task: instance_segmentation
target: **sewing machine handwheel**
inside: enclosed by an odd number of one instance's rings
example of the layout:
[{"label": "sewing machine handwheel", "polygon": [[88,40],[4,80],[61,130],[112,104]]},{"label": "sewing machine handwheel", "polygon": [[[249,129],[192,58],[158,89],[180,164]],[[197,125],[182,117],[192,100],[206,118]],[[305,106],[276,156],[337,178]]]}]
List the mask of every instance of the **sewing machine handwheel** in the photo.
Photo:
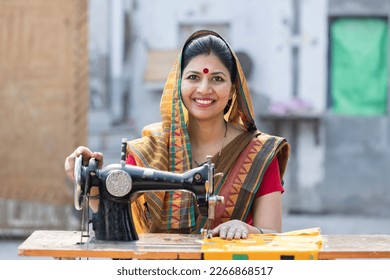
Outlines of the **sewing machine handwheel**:
[{"label": "sewing machine handwheel", "polygon": [[83,194],[81,178],[82,164],[82,157],[81,155],[77,157],[75,161],[74,174],[75,181],[74,182],[74,202],[75,208],[80,211],[83,207]]}]

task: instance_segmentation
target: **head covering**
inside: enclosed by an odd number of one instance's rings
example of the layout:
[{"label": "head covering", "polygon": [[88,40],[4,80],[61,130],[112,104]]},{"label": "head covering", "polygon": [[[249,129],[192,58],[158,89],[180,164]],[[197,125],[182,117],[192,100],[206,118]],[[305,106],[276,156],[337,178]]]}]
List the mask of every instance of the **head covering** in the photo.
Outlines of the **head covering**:
[{"label": "head covering", "polygon": [[[229,48],[235,60],[237,69],[237,74],[234,85],[235,91],[232,100],[230,109],[224,116],[226,121],[230,124],[240,128],[245,131],[255,131],[256,129],[250,94],[241,66],[235,53],[221,36],[215,32],[208,30],[201,30],[196,32],[189,37],[184,45],[183,49],[173,66],[170,72],[165,85],[160,105],[161,119],[161,133],[157,133],[132,141],[128,142],[128,152],[135,158],[137,165],[175,172],[183,172],[189,170],[192,166],[192,157],[190,141],[186,125],[188,120],[188,112],[183,103],[181,97],[181,61],[182,53],[186,45],[193,40],[200,37],[210,35],[215,36],[222,39]],[[145,197],[151,217],[155,225],[162,230],[179,229],[188,229],[190,232],[195,226],[195,212],[193,196],[185,192],[178,192],[152,193],[146,193]]]},{"label": "head covering", "polygon": [[[160,106],[162,121],[162,128],[169,144],[169,170],[181,172],[189,169],[192,160],[191,149],[186,124],[188,120],[188,113],[182,101],[180,88],[181,82],[181,53],[169,75],[164,90]],[[226,121],[233,125],[241,128],[247,131],[251,131],[256,129],[254,121],[254,117],[251,98],[247,83],[239,62],[234,52],[222,37],[213,31],[206,30],[202,30],[196,32],[189,37],[184,45],[183,49],[194,39],[204,36],[209,35],[215,36],[221,38],[229,48],[236,61],[237,69],[237,76],[235,80],[235,93],[233,97],[230,110],[225,116]]]}]

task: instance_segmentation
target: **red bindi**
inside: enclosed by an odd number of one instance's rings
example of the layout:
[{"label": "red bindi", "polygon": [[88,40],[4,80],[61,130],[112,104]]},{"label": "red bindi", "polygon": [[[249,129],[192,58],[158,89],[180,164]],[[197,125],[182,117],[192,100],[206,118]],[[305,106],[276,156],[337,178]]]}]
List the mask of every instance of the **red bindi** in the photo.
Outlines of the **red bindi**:
[{"label": "red bindi", "polygon": [[210,71],[209,70],[208,68],[204,68],[203,71],[204,74],[206,74]]}]

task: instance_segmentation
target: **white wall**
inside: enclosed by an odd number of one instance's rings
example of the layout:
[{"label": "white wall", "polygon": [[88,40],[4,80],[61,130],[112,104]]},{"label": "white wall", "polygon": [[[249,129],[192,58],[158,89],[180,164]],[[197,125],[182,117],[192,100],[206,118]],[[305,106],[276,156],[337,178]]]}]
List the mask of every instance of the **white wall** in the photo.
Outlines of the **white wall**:
[{"label": "white wall", "polygon": [[307,0],[302,1],[301,24],[302,35],[300,39],[301,49],[301,53],[300,62],[302,67],[300,67],[300,90],[300,96],[311,103],[316,110],[322,111],[326,109],[327,86],[326,82],[327,72],[327,62],[328,28],[327,24],[328,7],[327,0]]},{"label": "white wall", "polygon": [[290,34],[288,22],[291,20],[291,14],[290,1],[282,0],[277,1],[244,1],[243,5],[238,5],[234,2],[231,9],[234,20],[232,42],[233,47],[238,50],[243,50],[247,52],[253,60],[254,66],[252,77],[250,81],[250,85],[254,92],[266,95],[273,101],[287,101],[291,95],[291,64],[289,40],[290,40]]},{"label": "white wall", "polygon": [[108,30],[109,26],[108,24],[108,18],[109,2],[105,0],[92,0],[88,2],[89,16],[89,48],[93,51],[97,50],[101,53],[108,54]]},{"label": "white wall", "polygon": [[[299,89],[299,97],[310,103],[314,111],[325,112],[326,108],[327,92],[327,40],[327,0],[307,0],[301,2],[301,35],[299,39],[300,45]],[[297,156],[298,168],[297,173],[299,190],[298,209],[302,211],[310,209],[310,211],[321,211],[322,207],[317,188],[320,186],[324,179],[325,138],[323,134],[323,127],[321,124],[318,131],[319,143],[316,143],[315,134],[314,123],[300,124],[298,129]]]}]

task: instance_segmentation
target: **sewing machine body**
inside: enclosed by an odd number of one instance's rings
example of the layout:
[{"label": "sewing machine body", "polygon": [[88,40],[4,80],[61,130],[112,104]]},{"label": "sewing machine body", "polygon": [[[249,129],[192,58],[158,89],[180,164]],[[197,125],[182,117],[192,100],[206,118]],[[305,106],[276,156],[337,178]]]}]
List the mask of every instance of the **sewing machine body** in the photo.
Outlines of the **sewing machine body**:
[{"label": "sewing machine body", "polygon": [[[125,164],[123,156],[120,164],[111,164],[99,170],[98,163],[95,159],[90,159],[87,166],[82,165],[82,160],[81,156],[77,158],[75,166],[75,209],[87,211],[88,205],[88,199],[91,188],[95,186],[99,187],[99,205],[97,213],[93,213],[92,222],[96,240],[129,241],[134,240],[138,240],[138,236],[133,221],[130,202],[133,195],[137,193],[164,191],[186,191],[193,194],[201,215],[207,216],[209,220],[214,218],[214,206],[219,203],[223,203],[223,197],[219,196],[213,194],[214,165],[209,157],[208,162],[201,166],[180,174],[166,171],[162,171]],[[125,141],[122,141],[122,155],[125,150]],[[210,230],[208,227],[206,235],[210,235]]]},{"label": "sewing machine body", "polygon": [[160,171],[148,168],[143,168],[130,165],[112,164],[100,170],[97,170],[96,175],[91,178],[99,184],[100,197],[120,203],[125,203],[129,202],[131,196],[136,193],[164,191],[173,191],[178,190],[187,191],[193,193],[198,203],[202,215],[207,216],[207,197],[206,184],[208,177],[208,166],[206,165],[196,168],[182,174]]},{"label": "sewing machine body", "polygon": [[[208,213],[207,194],[205,187],[207,179],[208,168],[205,166],[191,170],[183,174],[177,174],[132,166],[130,165],[112,164],[96,172],[96,175],[91,175],[92,185],[98,185],[99,189],[100,197],[98,212],[93,214],[92,220],[94,233],[96,240],[106,240],[125,241],[138,240],[138,235],[134,226],[130,204],[131,196],[137,193],[163,191],[184,190],[192,193],[196,199],[200,213],[206,217]],[[126,193],[120,194],[125,189]],[[131,177],[131,182],[127,179]],[[119,186],[122,182],[123,186]]]}]

